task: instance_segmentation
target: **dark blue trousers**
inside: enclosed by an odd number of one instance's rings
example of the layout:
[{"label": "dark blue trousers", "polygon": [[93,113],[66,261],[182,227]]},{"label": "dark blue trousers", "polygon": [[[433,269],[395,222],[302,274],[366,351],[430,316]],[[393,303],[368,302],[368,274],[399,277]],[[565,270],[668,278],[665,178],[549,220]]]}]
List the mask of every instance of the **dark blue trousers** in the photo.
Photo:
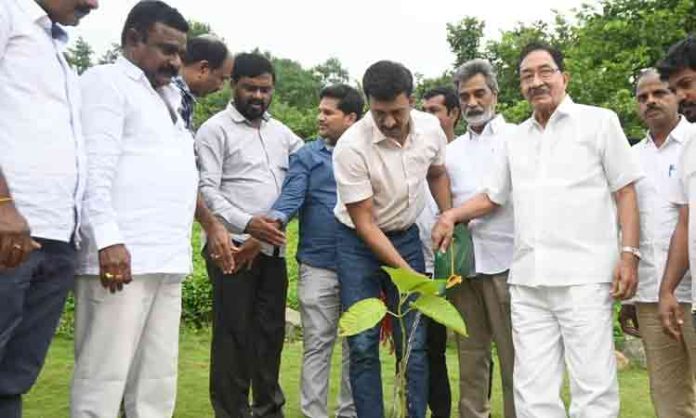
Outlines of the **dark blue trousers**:
[{"label": "dark blue trousers", "polygon": [[[341,301],[344,309],[363,299],[380,296],[380,290],[386,294],[389,311],[396,312],[399,298],[397,289],[388,276],[381,268],[381,263],[354,230],[341,224],[338,228],[337,244],[338,264],[338,273]],[[350,350],[350,380],[358,417],[363,418],[384,418],[384,411],[379,353],[379,324],[373,328],[348,338]],[[413,418],[425,418],[428,394],[428,362],[426,350],[426,318],[420,318],[411,342],[411,349],[407,370],[407,385],[408,417]],[[386,234],[401,256],[417,271],[424,272],[424,261],[417,227],[413,226],[405,231]],[[395,321],[393,329],[397,360],[402,356],[401,348],[402,332]],[[406,331],[410,331],[416,317],[415,310],[406,315]]]},{"label": "dark blue trousers", "polygon": [[32,387],[43,365],[47,351],[59,321],[68,292],[73,287],[76,264],[76,255],[72,244],[49,240],[35,239],[42,245],[41,249],[33,252],[26,261],[16,268],[0,272],[0,418],[21,418],[22,411],[21,396]]}]

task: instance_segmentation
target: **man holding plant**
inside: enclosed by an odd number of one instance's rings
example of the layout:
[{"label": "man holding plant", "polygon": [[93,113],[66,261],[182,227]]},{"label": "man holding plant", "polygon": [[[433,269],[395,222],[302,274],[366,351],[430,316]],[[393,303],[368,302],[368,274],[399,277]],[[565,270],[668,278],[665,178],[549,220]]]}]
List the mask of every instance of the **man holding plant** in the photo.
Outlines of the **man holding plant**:
[{"label": "man holding plant", "polygon": [[[340,223],[337,234],[338,273],[342,306],[347,308],[363,299],[378,297],[381,291],[386,294],[388,306],[392,312],[400,311],[398,290],[380,266],[384,265],[424,272],[424,263],[416,220],[424,205],[423,184],[426,180],[441,212],[451,207],[449,180],[444,165],[446,138],[436,117],[412,109],[413,80],[410,71],[400,64],[388,61],[379,61],[368,68],[363,79],[363,88],[370,107],[370,113],[345,132],[334,151],[333,160],[338,192],[338,201],[334,212]],[[357,413],[361,418],[384,417],[378,345],[379,341],[379,327],[375,326],[349,338],[350,356],[350,377]],[[417,314],[412,311],[404,317],[409,336],[414,328],[410,344],[411,350],[407,370],[408,415],[412,418],[425,418],[427,398],[427,378],[426,331],[423,321],[416,322]],[[402,330],[397,326],[394,333],[397,358],[402,356]]]}]

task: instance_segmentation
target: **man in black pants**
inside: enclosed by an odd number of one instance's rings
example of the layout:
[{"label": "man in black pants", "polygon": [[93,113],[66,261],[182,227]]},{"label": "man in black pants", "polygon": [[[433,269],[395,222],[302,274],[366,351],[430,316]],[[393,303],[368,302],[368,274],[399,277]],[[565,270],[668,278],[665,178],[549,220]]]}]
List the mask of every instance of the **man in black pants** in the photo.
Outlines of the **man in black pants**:
[{"label": "man in black pants", "polygon": [[[222,256],[214,251],[205,251],[208,272],[213,284],[213,332],[210,387],[211,399],[216,416],[221,418],[258,417],[282,417],[282,407],[285,401],[278,380],[281,353],[284,340],[286,294],[288,285],[284,252],[284,235],[272,221],[253,214],[266,213],[279,196],[288,166],[289,156],[302,146],[303,141],[282,123],[272,118],[266,111],[271,102],[275,81],[275,72],[269,60],[259,54],[241,54],[236,57],[232,74],[233,102],[201,126],[195,139],[200,171],[200,191],[208,208],[222,221],[239,248],[235,255],[235,272],[225,275],[215,261]],[[249,404],[249,388],[253,390],[253,404]],[[254,239],[250,235],[258,237],[265,242]]]}]

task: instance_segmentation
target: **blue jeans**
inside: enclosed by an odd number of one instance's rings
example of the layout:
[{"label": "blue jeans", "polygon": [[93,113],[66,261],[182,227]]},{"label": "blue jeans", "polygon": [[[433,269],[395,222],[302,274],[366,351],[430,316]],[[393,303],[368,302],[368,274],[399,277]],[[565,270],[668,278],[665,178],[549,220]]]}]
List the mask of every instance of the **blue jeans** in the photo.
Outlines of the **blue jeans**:
[{"label": "blue jeans", "polygon": [[68,292],[73,287],[76,264],[76,253],[72,245],[64,242],[34,238],[43,247],[31,253],[21,265],[13,269],[0,272],[0,418],[21,418],[21,395],[27,392],[33,385],[43,365],[47,351],[59,321]]},{"label": "blue jeans", "polygon": [[[338,272],[341,301],[344,309],[363,299],[380,296],[380,290],[386,294],[389,311],[396,312],[398,301],[398,290],[389,277],[381,268],[381,263],[353,229],[340,225],[338,229],[337,238]],[[361,418],[381,418],[385,416],[384,411],[379,353],[379,325],[347,339],[350,349],[350,379],[357,415]],[[408,414],[410,418],[425,418],[428,394],[428,366],[426,348],[426,320],[420,318],[413,336],[407,372]],[[401,256],[417,271],[424,271],[424,261],[417,227],[413,226],[405,231],[386,234]],[[401,357],[401,330],[395,321],[393,328],[397,362]],[[416,314],[411,311],[405,319],[407,333],[411,330]]]}]

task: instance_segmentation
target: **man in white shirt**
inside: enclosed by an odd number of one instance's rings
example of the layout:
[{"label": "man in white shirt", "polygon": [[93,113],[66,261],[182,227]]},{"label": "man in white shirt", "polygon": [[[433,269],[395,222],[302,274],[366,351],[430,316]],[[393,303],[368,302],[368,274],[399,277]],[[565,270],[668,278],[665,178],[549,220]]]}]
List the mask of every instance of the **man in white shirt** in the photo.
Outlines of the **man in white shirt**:
[{"label": "man in white shirt", "polygon": [[[612,328],[612,296],[618,299],[631,298],[635,292],[638,259],[639,223],[634,183],[642,176],[615,113],[608,110],[574,103],[566,93],[569,76],[565,73],[561,52],[545,44],[533,43],[523,49],[518,66],[522,92],[534,110],[533,116],[518,127],[505,143],[504,150],[484,190],[460,206],[441,215],[433,232],[434,245],[444,250],[449,244],[454,224],[485,216],[511,200],[514,204],[515,247],[509,277],[514,348],[514,395],[516,416],[554,418],[567,416],[560,393],[564,373],[564,359],[569,371],[571,395],[570,415],[586,417],[617,417],[620,410]],[[621,244],[618,238],[620,224]]]},{"label": "man in white shirt", "polygon": [[[429,371],[428,404],[433,418],[451,417],[451,391],[446,362],[447,330],[445,326],[434,321],[428,320],[427,331],[427,350]],[[448,144],[455,139],[455,128],[461,116],[460,104],[456,92],[450,87],[441,86],[431,89],[423,95],[422,110],[438,118],[441,127],[447,139]],[[425,273],[432,277],[434,273],[434,254],[430,237],[434,225],[439,212],[438,208],[430,193],[428,185],[424,183],[423,192],[426,196],[426,204],[416,221],[422,245],[425,264]]]},{"label": "man in white shirt", "polygon": [[[459,374],[460,390],[459,411],[460,417],[485,418],[490,414],[489,390],[492,341],[496,344],[502,382],[505,417],[511,418],[515,416],[513,393],[513,374],[514,354],[510,315],[510,299],[507,280],[513,252],[514,222],[512,202],[508,201],[492,214],[471,221],[468,225],[474,244],[475,276],[464,278],[462,284],[452,289],[451,299],[464,318],[469,335],[465,338],[458,336]],[[451,180],[453,206],[461,205],[481,191],[495,164],[495,160],[504,152],[505,143],[513,133],[515,126],[506,122],[502,115],[497,115],[495,109],[497,103],[498,87],[496,76],[490,63],[484,60],[476,59],[463,64],[454,75],[462,110],[462,114],[468,126],[467,132],[449,145],[447,151],[447,170]]]},{"label": "man in white shirt", "polygon": [[[267,213],[280,194],[289,164],[289,157],[303,145],[303,141],[286,126],[267,113],[275,85],[275,72],[270,61],[260,54],[243,53],[236,56],[232,76],[234,99],[227,107],[204,123],[196,134],[196,147],[200,172],[200,191],[208,207],[225,225],[239,248],[235,256],[236,271],[230,275],[222,272],[210,253],[206,253],[206,264],[213,287],[213,337],[211,353],[210,397],[217,417],[282,417],[285,399],[279,383],[280,360],[284,341],[286,299],[288,284],[285,259],[284,234],[276,228],[274,223],[260,215]],[[250,386],[253,393],[253,401],[250,406]]]},{"label": "man in white shirt", "polygon": [[[634,298],[622,306],[619,319],[624,332],[641,338],[645,349],[650,380],[652,402],[658,417],[692,417],[696,415],[696,382],[693,375],[691,363],[696,360],[696,333],[691,325],[682,328],[684,338],[677,340],[672,339],[663,332],[657,309],[658,292],[667,257],[670,239],[678,218],[679,207],[670,201],[670,193],[679,186],[676,167],[683,150],[691,139],[692,128],[687,120],[678,114],[678,99],[654,69],[648,69],[639,76],[636,86],[636,97],[638,114],[648,128],[647,137],[632,148],[646,176],[636,183],[641,225],[640,247],[642,258],[638,267],[638,288]],[[684,312],[691,312],[691,278],[688,273],[677,289],[676,296]]]},{"label": "man in white shirt", "polygon": [[185,47],[188,24],[178,11],[159,1],[139,2],[128,14],[122,34],[123,54],[115,63],[93,67],[83,74],[80,81],[83,101],[82,118],[88,161],[88,176],[84,202],[83,245],[79,253],[78,277],[76,283],[75,364],[71,394],[71,417],[116,417],[122,402],[127,416],[155,418],[173,416],[175,401],[182,280],[191,270],[190,235],[195,207],[198,177],[193,149],[193,139],[175,110],[175,103],[168,103],[162,90],[178,72]]},{"label": "man in white shirt", "polygon": [[[427,181],[440,211],[450,208],[449,180],[444,166],[446,139],[437,118],[412,108],[413,79],[410,71],[401,64],[389,61],[379,61],[368,68],[363,78],[363,88],[371,111],[346,131],[338,142],[333,155],[334,172],[337,184],[338,198],[334,213],[340,223],[337,234],[338,272],[341,302],[345,310],[364,298],[377,297],[384,291],[390,309],[396,312],[399,302],[398,290],[380,266],[384,265],[424,272],[424,265],[421,242],[415,221],[425,205],[424,183]],[[357,415],[362,418],[384,418],[379,352],[379,325],[348,338],[350,349],[350,378]],[[425,418],[427,406],[427,383],[426,328],[422,320],[415,324],[417,316],[413,310],[405,316],[406,330],[414,326],[407,372],[408,415],[413,418]],[[395,326],[394,335],[397,359],[401,360],[401,330]]]},{"label": "man in white shirt", "polygon": [[[659,295],[659,314],[665,331],[676,339],[682,338],[683,328],[692,325],[691,320],[684,322],[684,312],[674,293],[689,267],[694,270],[696,263],[696,216],[696,145],[696,137],[692,136],[692,140],[685,147],[676,170],[679,185],[674,192],[671,200],[680,206],[678,220],[670,242],[669,251]],[[666,56],[658,65],[661,78],[668,82],[671,90],[675,92],[685,116],[693,116],[696,112],[696,36],[692,34],[671,47]],[[696,299],[696,286],[692,286],[692,304]],[[696,362],[692,362],[693,367]]]},{"label": "man in white shirt", "polygon": [[67,292],[72,287],[76,263],[74,234],[79,222],[79,209],[85,182],[85,160],[79,116],[79,90],[76,76],[63,56],[68,35],[61,26],[76,26],[81,19],[98,6],[98,0],[3,0],[0,4],[0,124],[0,306],[0,417],[21,417],[22,397],[33,385],[38,375],[62,311]]}]

